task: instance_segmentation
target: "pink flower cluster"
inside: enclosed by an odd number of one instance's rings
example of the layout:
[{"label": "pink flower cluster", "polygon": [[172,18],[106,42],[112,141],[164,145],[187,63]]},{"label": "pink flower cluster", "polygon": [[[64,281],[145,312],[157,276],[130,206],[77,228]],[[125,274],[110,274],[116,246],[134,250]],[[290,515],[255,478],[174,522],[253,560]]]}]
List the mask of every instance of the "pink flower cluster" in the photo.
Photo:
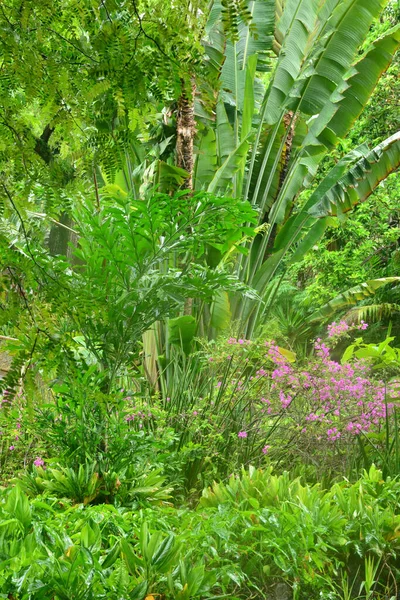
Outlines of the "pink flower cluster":
[{"label": "pink flower cluster", "polygon": [[243,346],[251,344],[251,340],[243,339],[239,339],[232,337],[230,337],[227,341],[228,344],[230,345],[234,345]]},{"label": "pink flower cluster", "polygon": [[346,321],[342,320],[338,323],[334,322],[328,325],[328,338],[340,337],[350,331],[355,330],[366,330],[369,326],[362,319],[359,325],[352,323],[350,326]]},{"label": "pink flower cluster", "polygon": [[[127,423],[136,422],[138,425],[139,429],[143,429],[144,425],[154,418],[153,412],[147,412],[147,413],[142,410],[136,409],[136,407],[133,407],[134,412],[126,416],[125,419]],[[169,400],[169,398],[166,399]]]},{"label": "pink flower cluster", "polygon": [[[316,360],[311,363],[307,371],[300,371],[288,363],[282,363],[282,357],[275,361],[278,367],[271,372],[272,383],[270,387],[271,393],[270,403],[278,409],[287,409],[294,404],[294,412],[298,421],[303,419],[309,424],[319,424],[319,429],[326,426],[326,436],[329,441],[335,441],[347,433],[355,434],[366,433],[386,419],[387,410],[393,409],[393,403],[386,403],[384,383],[369,378],[367,365],[360,362],[341,364],[330,359],[330,350],[319,338],[315,343]],[[260,400],[265,403],[265,397]]]},{"label": "pink flower cluster", "polygon": [[[243,439],[248,437],[269,435],[274,418],[278,418],[279,427],[290,428],[302,436],[307,436],[308,444],[312,439],[323,443],[348,442],[355,436],[380,430],[394,406],[392,400],[400,395],[400,385],[397,391],[393,385],[389,391],[391,397],[389,402],[384,383],[373,377],[368,364],[362,360],[343,364],[331,359],[329,346],[320,338],[314,343],[314,356],[309,359],[306,370],[295,361],[290,362],[285,352],[273,341],[266,341],[265,365],[257,358],[259,349],[254,343],[256,366],[252,375],[245,379],[232,379],[222,387],[220,380],[216,386],[224,392],[229,389],[229,402],[246,407],[237,437]],[[352,330],[365,330],[368,326],[365,322],[355,325],[341,321],[328,326],[328,337],[334,339]],[[226,343],[242,347],[250,341],[231,338]],[[262,454],[267,454],[271,446],[265,445],[262,449]]]}]

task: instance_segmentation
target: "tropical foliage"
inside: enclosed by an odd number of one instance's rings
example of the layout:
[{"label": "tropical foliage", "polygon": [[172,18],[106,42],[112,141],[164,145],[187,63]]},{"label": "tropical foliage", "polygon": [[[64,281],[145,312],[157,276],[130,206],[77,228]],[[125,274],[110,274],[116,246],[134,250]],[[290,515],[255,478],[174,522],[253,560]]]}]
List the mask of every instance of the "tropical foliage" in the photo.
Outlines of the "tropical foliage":
[{"label": "tropical foliage", "polygon": [[400,13],[394,0],[197,0],[179,5],[171,0],[53,0],[0,2],[0,596],[12,600],[212,600],[217,598],[279,600],[396,600],[400,578],[399,533],[400,438],[399,434],[400,364],[399,180],[400,140],[398,116]]}]

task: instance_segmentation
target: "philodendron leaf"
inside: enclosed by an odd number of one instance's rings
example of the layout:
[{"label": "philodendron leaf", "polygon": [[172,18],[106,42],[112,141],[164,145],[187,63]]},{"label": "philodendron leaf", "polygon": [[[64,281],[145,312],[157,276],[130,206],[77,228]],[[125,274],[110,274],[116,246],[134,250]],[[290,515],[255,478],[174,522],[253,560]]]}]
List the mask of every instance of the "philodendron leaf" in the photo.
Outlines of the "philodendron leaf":
[{"label": "philodendron leaf", "polygon": [[190,350],[190,346],[196,333],[197,327],[196,319],[190,315],[185,315],[174,319],[170,319],[168,323],[168,336],[170,344],[181,345],[186,354]]}]

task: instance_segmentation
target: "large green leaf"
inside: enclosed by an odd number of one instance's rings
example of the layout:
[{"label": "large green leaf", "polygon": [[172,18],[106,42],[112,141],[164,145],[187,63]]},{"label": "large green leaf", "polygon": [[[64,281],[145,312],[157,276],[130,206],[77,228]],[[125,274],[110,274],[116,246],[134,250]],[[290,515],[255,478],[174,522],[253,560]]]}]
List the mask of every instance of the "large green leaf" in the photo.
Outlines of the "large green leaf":
[{"label": "large green leaf", "polygon": [[238,319],[242,325],[246,325],[254,310],[259,306],[266,289],[269,284],[276,273],[281,263],[284,253],[282,250],[268,257],[257,271],[252,281],[252,285],[259,297],[257,300],[249,298],[243,298],[242,302],[236,307],[235,319]]},{"label": "large green leaf", "polygon": [[218,156],[220,165],[224,163],[229,155],[236,149],[237,145],[233,128],[230,123],[223,101],[219,99],[216,109],[216,132]]},{"label": "large green leaf", "polygon": [[197,156],[194,173],[194,186],[196,190],[206,189],[214,177],[218,167],[217,149],[215,132],[212,127],[204,127],[199,138],[198,145],[196,150]]},{"label": "large green leaf", "polygon": [[219,167],[207,189],[207,192],[214,193],[219,189],[226,190],[227,186],[232,185],[232,177],[240,167],[244,158],[247,154],[248,148],[248,142],[245,138],[238,146],[234,148],[226,158],[222,165]]},{"label": "large green leaf", "polygon": [[316,34],[316,28],[319,0],[288,0],[281,18],[277,26],[277,37],[283,40],[278,61],[266,99],[264,112],[267,123],[271,125],[281,120],[290,93],[296,80],[299,76],[304,64],[304,59],[310,47],[310,41]]},{"label": "large green leaf", "polygon": [[[264,257],[265,243],[257,258],[252,257],[252,264],[245,263],[246,269],[252,269],[250,282],[262,299],[273,277],[281,267],[284,258],[291,248],[296,248],[291,260],[293,262],[301,260],[323,235],[327,226],[333,223],[332,217],[343,214],[350,210],[358,203],[366,199],[374,190],[380,181],[400,165],[400,133],[394,135],[371,151],[369,151],[366,145],[362,145],[348,154],[330,171],[304,205],[301,211],[289,219],[278,234],[274,247],[274,253],[261,264],[257,259],[261,253]],[[253,301],[245,300],[246,308],[238,308],[247,321],[257,304]]]},{"label": "large green leaf", "polygon": [[189,352],[190,346],[196,333],[197,327],[196,319],[191,315],[184,315],[179,317],[169,320],[168,325],[168,336],[169,342],[182,347],[185,352]]},{"label": "large green leaf", "polygon": [[325,192],[313,206],[309,208],[308,213],[314,217],[324,217],[328,215],[334,216],[346,213],[362,200],[367,198],[381,181],[400,166],[400,131],[386,140],[360,159]]},{"label": "large green leaf", "polygon": [[[399,28],[394,28],[377,40],[360,56],[360,51],[374,21],[381,12],[386,0],[275,0],[277,22],[272,47],[277,56],[267,55],[269,64],[275,63],[261,106],[257,102],[257,94],[248,93],[252,73],[246,72],[249,62],[251,37],[247,28],[249,45],[243,44],[244,37],[226,45],[226,61],[221,70],[222,90],[219,97],[223,102],[217,109],[217,136],[219,151],[219,170],[207,188],[211,191],[225,189],[232,177],[232,193],[241,195],[259,209],[259,234],[249,245],[247,255],[239,258],[236,270],[243,282],[255,289],[260,297],[265,299],[269,285],[278,272],[283,272],[283,261],[293,249],[291,261],[300,260],[319,240],[328,226],[371,194],[380,181],[399,166],[398,137],[391,138],[373,150],[361,146],[338,162],[298,210],[295,202],[301,203],[301,192],[312,185],[322,159],[341,136],[345,136],[371,95],[380,76],[390,63],[400,41]],[[233,318],[245,322],[252,319],[257,302],[244,299],[233,303]],[[243,135],[248,133],[252,151],[247,170],[242,170],[248,146],[239,150],[242,129]],[[251,99],[246,108],[246,97]],[[246,184],[241,192],[242,180]]]},{"label": "large green leaf", "polygon": [[[284,248],[288,249],[296,243],[300,243],[292,259],[293,261],[300,260],[311,247],[318,242],[329,222],[326,217],[342,215],[351,210],[354,206],[368,197],[382,180],[399,167],[400,163],[400,134],[396,134],[380,144],[372,151],[365,145],[360,146],[341,159],[322,181],[304,205],[301,211],[289,219],[281,229],[276,238],[274,249],[278,251]],[[322,219],[322,225],[314,219]],[[306,232],[306,238],[301,241]]]},{"label": "large green leaf", "polygon": [[[371,94],[383,70],[388,66],[399,43],[398,32],[394,31],[388,33],[372,47],[363,60],[356,64],[356,69],[350,70],[358,48],[364,39],[371,22],[380,12],[382,0],[374,0],[365,7],[363,0],[347,0],[336,7],[331,18],[322,26],[318,24],[307,40],[312,45],[312,51],[307,44],[292,44],[283,57],[278,63],[266,104],[266,116],[272,122],[283,117],[283,109],[300,110],[314,117],[309,124],[310,129],[303,142],[301,151],[294,155],[282,186],[275,206],[270,215],[270,223],[281,222],[290,204],[315,175],[320,162],[329,147],[336,143],[338,135],[344,135],[357,117]],[[293,29],[297,30],[302,22],[302,6],[307,15],[312,8],[319,14],[315,5],[304,2],[298,6],[285,41],[289,45]],[[298,66],[297,81],[283,76],[288,63],[295,74],[294,63]],[[278,95],[281,99],[280,118],[278,108],[271,106],[272,99],[277,100]],[[258,187],[263,174],[262,168],[258,180]],[[340,47],[348,40],[343,53]],[[279,95],[274,90],[278,81]],[[361,17],[354,22],[355,15],[359,13]],[[280,164],[275,160],[275,169]],[[349,77],[348,73],[353,73],[354,77]],[[341,92],[348,91],[344,97]],[[268,152],[273,148],[271,142]],[[264,169],[268,159],[266,155]],[[337,127],[337,134],[332,130]]]},{"label": "large green leaf", "polygon": [[309,318],[309,322],[315,322],[327,319],[339,311],[349,306],[355,305],[361,301],[375,294],[376,290],[385,285],[392,283],[400,283],[400,277],[387,277],[368,281],[356,286],[355,286],[340,294],[324,305],[317,311],[312,314]]},{"label": "large green leaf", "polygon": [[330,190],[352,165],[369,153],[369,148],[365,145],[361,145],[343,157],[326,175],[299,212],[288,219],[277,235],[274,246],[275,250],[279,250],[285,247],[288,247],[296,242],[302,234],[303,228],[308,227],[313,223],[313,219],[309,216],[309,210],[313,208],[321,199]]},{"label": "large green leaf", "polygon": [[255,105],[254,94],[254,81],[257,63],[257,56],[252,54],[248,59],[245,69],[245,77],[244,96],[242,120],[240,134],[241,140],[245,139],[249,134],[251,130],[253,121]]},{"label": "large green leaf", "polygon": [[[385,0],[345,0],[335,3],[331,2],[330,11],[336,5],[331,15],[327,13],[327,3],[323,2],[319,13],[319,17],[323,25],[320,31],[320,43],[325,40],[323,50],[313,63],[311,77],[305,77],[303,81],[304,89],[298,91],[302,98],[298,109],[308,115],[318,115],[330,99],[331,95],[342,82],[355,57],[357,50],[363,42],[373,20],[379,15]],[[318,50],[318,43],[315,49]]]},{"label": "large green leaf", "polygon": [[242,24],[239,30],[239,39],[236,45],[237,53],[237,58],[242,69],[246,66],[248,57],[256,54],[258,58],[257,65],[257,71],[268,71],[270,68],[270,52],[273,48],[274,39],[275,17],[275,0],[254,0],[249,3],[249,10],[252,16],[252,20],[249,26]]},{"label": "large green leaf", "polygon": [[[263,204],[263,209],[260,213],[260,220],[262,220],[266,211],[270,208],[278,192],[278,188],[283,164],[281,158],[276,168],[274,168],[274,162],[277,155],[282,154],[281,145],[286,133],[285,126],[281,123],[279,129],[272,142],[272,146],[269,151],[271,131],[271,126],[265,126],[262,131],[259,141],[258,149],[251,175],[249,192],[249,196],[253,205],[259,207]],[[270,177],[272,182],[268,185]]]},{"label": "large green leaf", "polygon": [[211,326],[218,330],[218,331],[222,331],[228,328],[231,322],[231,310],[229,298],[228,293],[224,291],[218,290],[215,295],[213,302],[210,309],[211,313]]},{"label": "large green leaf", "polygon": [[[385,34],[382,38],[375,41],[363,57],[348,70],[347,74],[330,97],[325,103],[317,117],[313,122],[305,142],[305,146],[319,144],[323,144],[326,148],[330,148],[337,143],[337,138],[345,136],[365,106],[380,77],[389,65],[400,44],[400,25]],[[323,95],[320,89],[317,94]]]}]

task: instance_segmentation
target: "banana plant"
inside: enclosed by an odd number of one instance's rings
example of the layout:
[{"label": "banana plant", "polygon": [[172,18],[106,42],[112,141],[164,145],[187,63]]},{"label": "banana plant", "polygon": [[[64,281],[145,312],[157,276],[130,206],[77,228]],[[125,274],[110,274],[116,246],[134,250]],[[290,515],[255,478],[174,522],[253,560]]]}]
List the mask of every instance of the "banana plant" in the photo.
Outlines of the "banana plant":
[{"label": "banana plant", "polygon": [[228,311],[240,330],[250,337],[273,297],[270,284],[287,262],[300,260],[336,218],[344,219],[354,206],[368,197],[379,183],[400,165],[400,134],[396,134],[372,149],[362,145],[343,157],[323,179],[311,194],[322,160],[347,134],[367,103],[382,73],[387,69],[400,43],[400,26],[392,28],[360,53],[371,25],[384,8],[385,0],[287,0],[254,0],[249,3],[252,20],[241,23],[235,40],[223,35],[221,1],[214,0],[207,29],[206,57],[219,71],[220,88],[215,102],[213,120],[201,117],[199,121],[194,181],[196,188],[240,196],[258,210],[258,235],[246,243],[247,252],[238,256],[235,267],[238,278],[257,291],[259,300],[230,295]]}]

